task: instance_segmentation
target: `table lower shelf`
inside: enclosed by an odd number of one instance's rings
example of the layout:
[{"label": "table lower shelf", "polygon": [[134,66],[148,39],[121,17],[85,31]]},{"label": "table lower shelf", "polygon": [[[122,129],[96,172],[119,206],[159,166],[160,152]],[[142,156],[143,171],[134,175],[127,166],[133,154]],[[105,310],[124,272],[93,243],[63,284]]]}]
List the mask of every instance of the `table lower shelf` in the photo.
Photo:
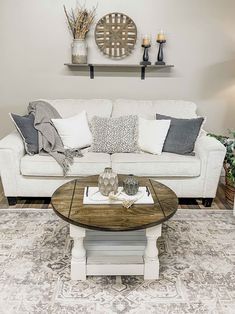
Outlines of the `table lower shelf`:
[{"label": "table lower shelf", "polygon": [[107,232],[88,230],[75,226],[71,225],[70,230],[71,237],[74,239],[74,245],[72,250],[71,273],[72,280],[86,280],[86,276],[117,275],[143,275],[145,279],[157,279],[159,275],[159,269],[158,252],[156,243],[157,239],[161,234],[161,225],[160,225],[144,230],[125,232]]},{"label": "table lower shelf", "polygon": [[140,231],[121,233],[87,231],[86,239],[84,244],[85,246],[87,256],[86,261],[86,269],[87,275],[144,275],[144,252],[146,245],[146,237],[144,231]]},{"label": "table lower shelf", "polygon": [[84,246],[87,252],[87,256],[89,255],[93,257],[100,255],[108,256],[115,255],[131,255],[135,254],[139,255],[143,255],[146,245],[146,241],[147,243],[145,232],[144,230],[128,232],[106,232],[87,230],[86,235],[84,242]]},{"label": "table lower shelf", "polygon": [[87,264],[86,269],[87,275],[98,275],[96,276],[103,275],[144,275],[144,261],[143,256],[116,256],[91,256],[90,257],[88,253],[87,260]]}]

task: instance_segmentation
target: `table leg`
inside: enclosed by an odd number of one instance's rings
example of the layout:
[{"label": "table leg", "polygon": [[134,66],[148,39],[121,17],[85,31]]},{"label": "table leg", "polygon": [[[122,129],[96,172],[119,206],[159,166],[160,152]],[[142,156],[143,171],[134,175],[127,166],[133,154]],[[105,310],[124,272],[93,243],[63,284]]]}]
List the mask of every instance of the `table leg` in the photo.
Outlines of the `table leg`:
[{"label": "table leg", "polygon": [[71,270],[71,279],[74,280],[86,280],[86,251],[83,244],[84,237],[85,239],[86,230],[77,226],[71,225],[70,226],[70,235],[73,239],[74,240],[74,244],[72,249]]},{"label": "table leg", "polygon": [[159,277],[159,261],[158,257],[157,240],[161,235],[161,231],[162,225],[157,225],[157,226],[150,228],[146,229],[147,244],[145,249],[144,258],[144,279],[147,280],[151,280],[158,279]]}]

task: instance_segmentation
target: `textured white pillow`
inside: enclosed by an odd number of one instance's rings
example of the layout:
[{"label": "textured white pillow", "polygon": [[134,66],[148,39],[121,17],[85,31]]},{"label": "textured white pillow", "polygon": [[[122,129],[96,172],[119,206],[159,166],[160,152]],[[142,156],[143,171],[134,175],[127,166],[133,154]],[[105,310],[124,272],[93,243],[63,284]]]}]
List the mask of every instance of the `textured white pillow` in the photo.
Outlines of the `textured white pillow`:
[{"label": "textured white pillow", "polygon": [[58,132],[65,148],[82,148],[90,146],[92,143],[92,136],[88,123],[86,111],[82,111],[82,112],[75,116],[69,118],[63,119],[52,119],[52,121]]},{"label": "textured white pillow", "polygon": [[143,151],[158,155],[162,153],[163,146],[170,126],[170,120],[147,120],[140,117],[139,120],[139,137],[138,142],[139,148]]}]

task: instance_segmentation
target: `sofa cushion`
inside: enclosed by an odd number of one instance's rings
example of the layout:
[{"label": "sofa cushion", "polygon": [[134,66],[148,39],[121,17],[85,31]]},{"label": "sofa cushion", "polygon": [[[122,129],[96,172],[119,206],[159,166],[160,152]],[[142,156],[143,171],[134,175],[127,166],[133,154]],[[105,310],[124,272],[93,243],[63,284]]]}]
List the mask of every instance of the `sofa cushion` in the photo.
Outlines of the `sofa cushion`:
[{"label": "sofa cushion", "polygon": [[138,144],[141,151],[147,152],[152,154],[161,155],[163,148],[164,143],[170,126],[170,120],[154,120],[144,119],[140,117],[139,118],[139,129]]},{"label": "sofa cushion", "polygon": [[133,115],[128,116],[124,116],[117,118],[106,118],[94,116],[91,122],[93,138],[93,142],[91,148],[93,152],[113,153],[130,152],[134,152],[138,151],[138,117]]},{"label": "sofa cushion", "polygon": [[114,103],[113,108],[112,117],[118,117],[124,115],[129,115],[133,113],[143,118],[150,119],[155,119],[155,114],[158,113],[164,115],[168,115],[177,118],[182,118],[187,119],[196,118],[197,116],[196,112],[197,108],[196,104],[192,102],[179,100],[152,100],[154,101],[146,100],[137,100],[117,99]]},{"label": "sofa cushion", "polygon": [[82,112],[72,117],[63,119],[51,119],[60,136],[62,141],[65,148],[71,149],[80,149],[82,148],[91,146],[92,142],[92,135],[89,126],[87,118],[87,115],[85,111],[82,111]]},{"label": "sofa cushion", "polygon": [[132,174],[141,176],[160,177],[195,177],[200,176],[201,168],[201,164],[200,159],[196,156],[190,156],[180,155],[168,153],[163,153],[159,156],[160,155],[154,155],[147,153],[122,153],[118,154],[113,154],[111,157],[113,171],[122,174]]},{"label": "sofa cushion", "polygon": [[39,150],[38,145],[38,132],[35,128],[34,125],[34,121],[35,119],[33,114],[32,113],[26,116],[21,116],[11,113],[9,113],[10,116],[17,130],[21,136],[25,147],[27,154],[32,155],[37,154]]},{"label": "sofa cushion", "polygon": [[197,118],[197,112],[196,114],[197,107],[195,103],[187,101],[177,100],[154,100],[152,104],[152,108],[155,114],[158,113],[158,114],[170,116],[176,118],[188,119]]},{"label": "sofa cushion", "polygon": [[[63,172],[60,166],[52,157],[47,155],[43,156],[38,154],[33,156],[25,155],[21,160],[21,174],[27,176],[63,176]],[[83,157],[79,158],[74,158],[74,162],[72,166],[71,165],[69,170],[67,176],[83,176],[99,174],[103,171],[105,167],[110,167],[111,165],[110,158],[109,154],[100,153],[86,152]]]},{"label": "sofa cushion", "polygon": [[140,117],[147,119],[155,119],[155,115],[153,110],[152,109],[152,101],[144,100],[133,100],[121,99],[118,99],[114,102],[112,114],[113,119],[124,115],[130,115],[135,114],[139,116]]},{"label": "sofa cushion", "polygon": [[163,151],[173,153],[187,155],[194,155],[193,150],[203,122],[205,120],[202,117],[193,119],[183,119],[175,118],[168,116],[156,114],[156,119],[160,121],[164,121],[169,118],[171,122],[169,131],[164,144]]},{"label": "sofa cushion", "polygon": [[92,120],[90,119],[95,115],[101,116],[104,117],[110,117],[112,112],[112,102],[111,100],[103,99],[63,99],[51,100],[47,100],[43,100],[51,104],[58,112],[61,116],[62,118],[66,118],[74,116],[78,114],[84,110],[87,112],[88,120]]}]

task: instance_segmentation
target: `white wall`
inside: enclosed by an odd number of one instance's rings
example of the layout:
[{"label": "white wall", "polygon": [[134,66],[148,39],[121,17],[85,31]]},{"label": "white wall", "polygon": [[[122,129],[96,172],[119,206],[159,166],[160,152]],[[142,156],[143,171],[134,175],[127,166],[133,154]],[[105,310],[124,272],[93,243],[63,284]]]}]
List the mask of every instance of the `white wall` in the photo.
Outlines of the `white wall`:
[{"label": "white wall", "polygon": [[[207,117],[207,130],[219,133],[226,133],[228,128],[235,128],[235,0],[229,0],[137,0],[86,0],[87,7],[98,3],[97,20],[105,14],[113,11],[127,13],[136,23],[140,35],[134,54],[120,62],[133,63],[139,63],[142,53],[140,43],[141,33],[151,33],[154,37],[160,28],[165,28],[167,35],[167,42],[165,53],[167,63],[174,64],[176,68],[171,72],[141,81],[139,77],[111,77],[100,76],[91,81],[88,76],[79,76],[67,69],[63,64],[70,61],[70,48],[71,38],[66,25],[62,6],[65,2],[67,7],[74,6],[76,2],[71,0],[64,1],[60,0],[0,0],[0,137],[11,131],[12,126],[7,114],[9,111],[21,114],[25,112],[29,101],[39,98],[87,98],[91,97],[114,98],[120,97],[144,99],[185,99],[197,102],[200,114]],[[111,61],[103,56],[96,47],[93,35],[94,27],[89,34],[89,62],[101,63],[121,61]],[[155,61],[158,47],[154,44],[151,50],[151,60]]]}]

